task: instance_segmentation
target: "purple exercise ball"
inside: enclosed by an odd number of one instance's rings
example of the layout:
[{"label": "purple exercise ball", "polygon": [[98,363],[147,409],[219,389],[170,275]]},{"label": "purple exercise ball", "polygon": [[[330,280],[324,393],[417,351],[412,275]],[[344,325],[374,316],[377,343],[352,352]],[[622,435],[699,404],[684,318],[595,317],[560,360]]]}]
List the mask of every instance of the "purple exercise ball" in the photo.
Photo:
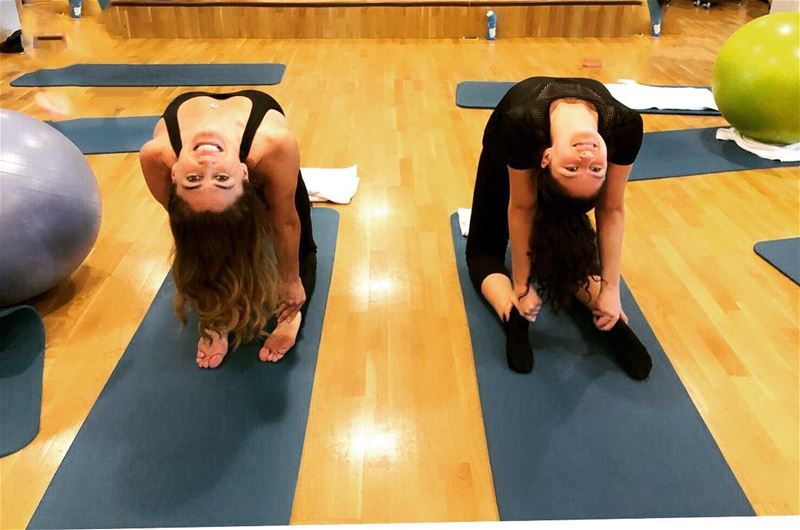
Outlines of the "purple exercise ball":
[{"label": "purple exercise ball", "polygon": [[54,128],[41,121],[14,111],[0,108],[0,307],[16,304],[45,292],[66,278],[79,267],[89,253],[97,237],[101,215],[100,197],[95,176],[80,150],[66,137]]}]

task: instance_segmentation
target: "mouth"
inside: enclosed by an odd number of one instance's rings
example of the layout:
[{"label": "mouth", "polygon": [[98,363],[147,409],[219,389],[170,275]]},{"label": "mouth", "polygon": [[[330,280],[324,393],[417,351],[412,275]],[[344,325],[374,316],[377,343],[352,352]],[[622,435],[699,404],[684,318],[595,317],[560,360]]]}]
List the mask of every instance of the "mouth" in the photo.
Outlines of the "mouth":
[{"label": "mouth", "polygon": [[223,150],[221,145],[216,143],[210,142],[202,142],[196,144],[193,149],[193,151],[198,152],[210,152],[215,153],[222,152]]},{"label": "mouth", "polygon": [[593,142],[580,142],[572,144],[572,148],[573,147],[581,149],[596,149],[598,146],[598,144]]}]

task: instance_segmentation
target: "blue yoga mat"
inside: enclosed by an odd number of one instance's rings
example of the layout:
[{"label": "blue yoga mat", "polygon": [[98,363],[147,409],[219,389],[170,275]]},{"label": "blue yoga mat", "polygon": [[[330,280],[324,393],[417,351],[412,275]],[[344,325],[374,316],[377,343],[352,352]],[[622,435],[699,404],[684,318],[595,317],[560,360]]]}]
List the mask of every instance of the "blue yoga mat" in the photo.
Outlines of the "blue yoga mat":
[{"label": "blue yoga mat", "polygon": [[34,308],[26,305],[0,308],[0,457],[13,453],[29,444],[39,431],[40,423],[43,366],[45,345],[45,331],[41,318]]},{"label": "blue yoga mat", "polygon": [[230,353],[218,369],[199,369],[194,362],[198,337],[195,321],[182,329],[172,311],[173,281],[168,276],[69,450],[30,522],[30,528],[95,528],[243,526],[285,524],[289,522],[306,427],[311,392],[333,262],[339,215],[332,209],[313,208],[312,219],[318,250],[317,283],[297,345],[277,364],[261,362],[257,357],[260,340]]},{"label": "blue yoga mat", "polygon": [[742,149],[732,141],[722,141],[715,138],[717,127],[702,128],[645,133],[642,146],[633,167],[629,180],[642,180],[754,169],[798,166],[800,162],[782,162],[764,159]]},{"label": "blue yoga mat", "polygon": [[84,155],[138,152],[144,144],[152,138],[154,130],[160,116],[143,116],[139,117],[107,118],[84,118],[61,121],[52,121],[46,122],[58,130],[73,142]]},{"label": "blue yoga mat", "polygon": [[758,242],[754,246],[754,251],[760,256],[786,276],[800,286],[800,238],[789,238],[787,239],[775,240]]},{"label": "blue yoga mat", "polygon": [[627,288],[623,285],[623,304],[631,326],[654,357],[651,377],[640,383],[629,378],[615,363],[585,309],[576,307],[554,314],[546,305],[531,328],[531,339],[536,358],[532,374],[513,373],[506,364],[503,332],[498,319],[469,281],[464,255],[466,239],[460,233],[456,214],[450,218],[458,271],[468,320],[500,520],[521,520],[676,517],[753,515],[753,510]]},{"label": "blue yoga mat", "polygon": [[57,69],[41,69],[23,75],[11,82],[11,86],[21,87],[72,86],[134,87],[139,86],[149,87],[170,86],[225,86],[274,85],[280,83],[286,68],[285,64],[273,63],[242,63],[240,64],[79,64]]},{"label": "blue yoga mat", "polygon": [[[458,107],[470,108],[493,109],[516,82],[474,81],[465,81],[458,84],[456,90],[456,103]],[[644,114],[667,114],[690,115],[720,115],[719,111],[711,109],[696,110],[662,109],[651,108],[637,110]]]}]

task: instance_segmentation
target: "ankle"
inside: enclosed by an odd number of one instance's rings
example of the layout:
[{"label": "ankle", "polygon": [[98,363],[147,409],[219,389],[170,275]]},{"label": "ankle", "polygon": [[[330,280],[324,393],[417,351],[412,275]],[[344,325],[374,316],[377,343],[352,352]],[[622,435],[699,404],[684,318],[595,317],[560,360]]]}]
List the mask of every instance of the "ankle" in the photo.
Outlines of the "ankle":
[{"label": "ankle", "polygon": [[504,324],[504,328],[506,336],[506,354],[509,367],[514,371],[521,373],[528,373],[532,370],[534,362],[533,353],[529,340],[528,330],[529,322],[521,316],[515,307],[511,310],[508,320]]},{"label": "ankle", "polygon": [[642,380],[647,378],[652,368],[652,360],[650,355],[646,348],[633,331],[621,318],[610,331],[606,332],[611,348],[617,359],[622,367],[630,377],[636,380]]}]

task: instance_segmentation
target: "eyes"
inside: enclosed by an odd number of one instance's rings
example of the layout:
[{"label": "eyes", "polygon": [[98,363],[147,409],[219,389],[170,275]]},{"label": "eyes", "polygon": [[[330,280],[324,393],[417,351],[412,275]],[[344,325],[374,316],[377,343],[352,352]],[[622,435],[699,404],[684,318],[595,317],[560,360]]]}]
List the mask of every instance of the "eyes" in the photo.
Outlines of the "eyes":
[{"label": "eyes", "polygon": [[[226,174],[218,174],[212,176],[212,179],[218,182],[225,182],[229,180],[230,176]],[[202,176],[194,174],[191,174],[186,177],[187,181],[191,183],[201,181]]]},{"label": "eyes", "polygon": [[[602,167],[598,165],[593,165],[589,167],[590,171],[594,173],[598,173],[602,171]],[[575,173],[580,169],[576,166],[572,165],[569,166],[565,166],[565,170],[571,173]]]}]

